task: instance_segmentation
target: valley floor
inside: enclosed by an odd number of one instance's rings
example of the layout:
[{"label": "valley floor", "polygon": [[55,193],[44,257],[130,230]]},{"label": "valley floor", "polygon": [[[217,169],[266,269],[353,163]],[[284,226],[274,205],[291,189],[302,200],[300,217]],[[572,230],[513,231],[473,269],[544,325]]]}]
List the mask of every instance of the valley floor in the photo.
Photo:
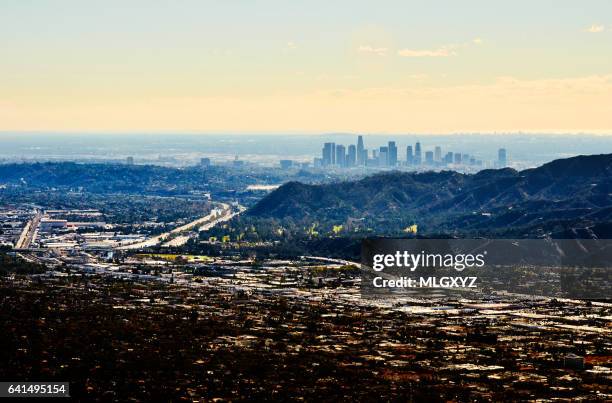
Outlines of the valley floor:
[{"label": "valley floor", "polygon": [[547,300],[479,300],[423,301],[398,306],[360,303],[356,286],[292,291],[289,295],[271,288],[194,284],[173,284],[157,281],[136,281],[96,275],[62,277],[15,277],[0,279],[0,379],[71,381],[71,395],[81,400],[124,401],[272,400],[443,401],[549,399],[583,399],[604,401],[612,398],[610,383],[612,362],[611,309],[610,304]]}]

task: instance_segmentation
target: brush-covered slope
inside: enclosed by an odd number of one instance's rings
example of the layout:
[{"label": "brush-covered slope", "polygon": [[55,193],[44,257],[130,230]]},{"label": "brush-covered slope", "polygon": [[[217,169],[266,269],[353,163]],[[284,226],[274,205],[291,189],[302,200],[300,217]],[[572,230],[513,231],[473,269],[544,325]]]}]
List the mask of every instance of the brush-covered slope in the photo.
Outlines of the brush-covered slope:
[{"label": "brush-covered slope", "polygon": [[363,220],[389,222],[396,218],[411,217],[424,228],[431,231],[454,230],[491,230],[502,232],[506,229],[528,228],[546,232],[565,231],[569,228],[601,225],[612,221],[612,154],[581,156],[553,161],[540,167],[518,172],[512,169],[486,170],[470,175],[447,171],[442,172],[412,173],[394,172],[375,175],[357,181],[318,185],[309,185],[296,182],[287,183],[268,195],[248,211],[248,216],[302,222],[344,222],[348,220]]}]

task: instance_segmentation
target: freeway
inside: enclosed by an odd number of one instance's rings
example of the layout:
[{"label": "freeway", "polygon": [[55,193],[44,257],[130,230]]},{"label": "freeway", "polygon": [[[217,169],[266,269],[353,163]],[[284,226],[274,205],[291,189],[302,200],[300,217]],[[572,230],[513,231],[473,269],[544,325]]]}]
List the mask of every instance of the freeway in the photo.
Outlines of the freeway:
[{"label": "freeway", "polygon": [[359,268],[361,267],[361,263],[354,262],[342,259],[331,258],[315,256],[300,256],[301,259],[317,260],[320,261],[333,264],[337,264],[341,265],[352,266]]},{"label": "freeway", "polygon": [[42,212],[36,211],[35,216],[30,220],[28,222],[24,228],[16,244],[15,245],[15,249],[28,249],[30,246],[38,229],[38,227],[42,218]]},{"label": "freeway", "polygon": [[185,234],[196,228],[201,231],[211,228],[221,222],[227,221],[244,210],[242,207],[239,212],[233,212],[230,206],[225,203],[218,203],[218,207],[212,210],[210,214],[176,228],[170,231],[142,241],[118,247],[119,250],[129,250],[140,249],[159,245],[166,246],[180,246],[187,242],[189,236]]}]

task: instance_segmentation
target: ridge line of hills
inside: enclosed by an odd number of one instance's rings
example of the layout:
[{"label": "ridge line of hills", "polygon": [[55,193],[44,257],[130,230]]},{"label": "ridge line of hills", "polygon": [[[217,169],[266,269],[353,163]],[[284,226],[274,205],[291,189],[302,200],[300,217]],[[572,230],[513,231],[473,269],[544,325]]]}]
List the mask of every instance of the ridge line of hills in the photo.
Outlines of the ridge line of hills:
[{"label": "ridge line of hills", "polygon": [[527,237],[556,235],[562,237],[612,238],[612,153],[555,160],[536,168],[518,171],[512,169],[484,170],[474,174],[463,174],[452,171],[413,173],[395,171],[373,175],[359,180],[316,185],[290,181],[269,194],[247,211],[247,217],[295,222],[303,225],[333,223],[358,228],[364,222],[376,235],[400,232],[404,225],[417,224],[420,232],[435,233],[490,235]]}]

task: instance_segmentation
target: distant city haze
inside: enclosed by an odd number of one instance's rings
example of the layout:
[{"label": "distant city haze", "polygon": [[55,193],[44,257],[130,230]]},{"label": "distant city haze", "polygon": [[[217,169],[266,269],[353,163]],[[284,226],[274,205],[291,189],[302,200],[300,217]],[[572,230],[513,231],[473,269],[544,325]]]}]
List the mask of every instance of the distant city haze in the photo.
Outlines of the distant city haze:
[{"label": "distant city haze", "polygon": [[[279,166],[281,159],[313,164],[315,158],[322,158],[324,143],[332,143],[344,146],[348,156],[353,144],[356,154],[359,147],[358,136],[362,135],[364,149],[368,150],[368,158],[373,159],[372,151],[379,153],[381,147],[388,147],[389,142],[394,142],[397,149],[397,166],[405,164],[407,145],[414,147],[419,141],[423,166],[428,152],[432,152],[434,160],[438,160],[436,147],[440,147],[440,156],[444,157],[449,152],[467,154],[483,162],[483,168],[494,168],[493,162],[499,160],[499,149],[506,149],[509,166],[519,169],[537,166],[555,159],[581,155],[612,153],[612,140],[608,136],[595,135],[481,134],[430,135],[407,134],[387,135],[349,134],[295,135],[259,135],[239,134],[234,135],[158,134],[68,134],[46,133],[29,134],[19,133],[0,133],[0,163],[44,161],[115,162],[125,163],[128,157],[132,157],[132,163],[171,166],[188,166],[200,164],[207,158],[211,164],[227,163],[238,159],[247,163],[268,166]],[[358,161],[355,155],[355,166]]]}]

